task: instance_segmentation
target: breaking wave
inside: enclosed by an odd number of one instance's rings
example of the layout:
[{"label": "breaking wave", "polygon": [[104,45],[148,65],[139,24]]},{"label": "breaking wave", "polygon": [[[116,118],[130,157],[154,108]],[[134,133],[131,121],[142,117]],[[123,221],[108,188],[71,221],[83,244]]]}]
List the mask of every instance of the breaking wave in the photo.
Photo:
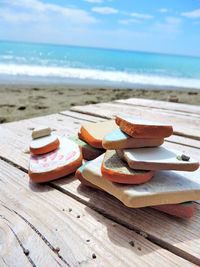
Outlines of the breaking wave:
[{"label": "breaking wave", "polygon": [[150,86],[163,86],[176,87],[193,88],[200,89],[200,80],[198,79],[173,77],[156,75],[139,74],[131,72],[99,70],[95,69],[68,68],[63,67],[37,66],[28,65],[6,64],[0,64],[0,75],[7,75],[15,77],[19,76],[44,78],[45,77],[68,79],[88,80],[97,81],[125,84],[149,85]]}]

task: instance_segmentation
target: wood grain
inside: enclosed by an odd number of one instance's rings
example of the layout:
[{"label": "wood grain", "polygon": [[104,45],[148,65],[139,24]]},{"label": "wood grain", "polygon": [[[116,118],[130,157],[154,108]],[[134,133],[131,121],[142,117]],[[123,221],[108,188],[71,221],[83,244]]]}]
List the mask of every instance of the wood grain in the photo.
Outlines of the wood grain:
[{"label": "wood grain", "polygon": [[170,143],[181,144],[185,146],[196,148],[200,149],[200,140],[196,140],[189,138],[181,136],[175,135],[173,133],[173,135],[165,139],[165,142],[169,143],[170,141]]},{"label": "wood grain", "polygon": [[200,118],[194,118],[191,116],[172,114],[168,114],[164,111],[153,111],[149,109],[141,107],[136,107],[124,104],[114,103],[102,103],[94,105],[88,105],[83,107],[81,106],[77,106],[70,109],[74,111],[90,115],[94,115],[98,117],[109,119],[114,119],[118,115],[128,115],[136,117],[140,117],[146,119],[152,119],[152,118],[156,121],[161,121],[165,123],[170,123],[173,125],[174,133],[175,134],[187,137],[194,139],[200,140],[199,132],[200,122]]},{"label": "wood grain", "polygon": [[[0,157],[9,160],[25,169],[28,169],[30,156],[29,151],[29,145],[31,141],[31,135],[32,129],[38,126],[43,125],[49,124],[49,121],[51,127],[56,130],[55,133],[60,136],[64,136],[69,137],[77,134],[80,128],[86,121],[75,119],[70,117],[57,114],[47,115],[49,116],[40,117],[22,121],[9,123],[0,125]],[[200,150],[196,148],[179,144],[169,142],[165,142],[164,145],[169,148],[178,150],[183,153],[185,153],[195,158],[200,157]]]},{"label": "wood grain", "polygon": [[67,117],[69,117],[80,120],[84,120],[86,122],[84,123],[90,122],[94,122],[105,121],[105,119],[94,116],[89,115],[75,112],[67,110],[65,111],[63,111],[58,114],[69,116]]},{"label": "wood grain", "polygon": [[27,266],[29,262],[29,264],[35,266],[59,266],[63,263],[58,257],[53,250],[49,249],[47,245],[43,241],[39,235],[32,229],[29,226],[24,220],[19,217],[19,214],[23,213],[23,211],[14,209],[10,208],[12,205],[10,199],[4,196],[4,193],[0,190],[1,201],[0,206],[0,212],[3,217],[0,228],[6,235],[3,241],[4,250],[0,254],[0,255],[8,266]]},{"label": "wood grain", "polygon": [[119,201],[117,199],[106,193],[81,185],[79,181],[75,180],[71,177],[68,184],[65,183],[65,179],[60,179],[51,183],[53,185],[59,190],[73,197],[83,203],[103,214],[107,217],[123,225],[140,233],[144,233],[154,242],[168,249],[174,253],[191,261],[196,264],[200,264],[200,234],[199,230],[200,208],[199,204],[195,204],[195,212],[193,217],[188,220],[177,218],[157,211],[150,208],[145,208],[135,209],[126,207]]},{"label": "wood grain", "polygon": [[114,101],[114,102],[119,103],[123,103],[135,106],[149,107],[151,108],[162,109],[168,111],[177,111],[181,112],[194,114],[196,116],[197,114],[200,115],[200,107],[196,105],[192,105],[179,103],[175,103],[163,101],[152,100],[148,99],[135,98],[132,98],[128,99],[123,99]]},{"label": "wood grain", "polygon": [[[195,263],[200,264],[199,259],[200,252],[199,247],[200,242],[199,227],[199,206],[195,205],[196,210],[194,216],[189,220],[183,220],[172,217],[149,208],[143,209],[129,209],[124,206],[114,198],[104,193],[80,186],[79,182],[68,177],[67,179],[61,179],[54,182],[51,186],[52,186],[77,200],[94,209],[117,222],[129,228],[141,232],[139,231],[147,232],[147,234],[152,241],[158,243],[177,254],[190,260]],[[45,125],[51,123],[51,127],[56,128],[56,134],[68,136],[76,134],[80,127],[86,121],[63,115],[56,114],[48,116],[40,117],[28,120],[27,120],[0,125],[0,157],[6,160],[16,164],[26,170],[27,170],[29,162],[29,155],[26,151],[31,138],[31,128],[41,125]],[[181,151],[194,157],[200,155],[199,149],[169,142],[164,142],[170,147]]]},{"label": "wood grain", "polygon": [[[199,148],[200,148],[200,141],[185,137],[176,135],[173,135],[165,139],[165,141],[174,143],[179,144],[185,145],[190,147]],[[85,123],[90,122],[94,122],[105,121],[105,119],[90,115],[80,113],[71,111],[64,111],[60,113],[60,114],[68,116],[72,118],[85,120]],[[170,103],[173,104],[177,104],[175,103]]]},{"label": "wood grain", "polygon": [[24,250],[23,249],[20,245],[15,235],[17,235],[16,234],[11,227],[6,217],[5,218],[5,213],[3,216],[2,207],[0,210],[0,261],[0,266],[26,266],[31,265],[29,258],[24,254]]},{"label": "wood grain", "polygon": [[[161,264],[164,266],[173,266],[177,264],[179,266],[190,266],[189,262],[152,243],[140,235],[116,223],[113,225],[112,221],[106,218],[70,197],[46,185],[40,185],[29,182],[28,175],[4,162],[0,161],[1,174],[0,175],[0,185],[1,213],[8,222],[7,225],[11,225],[16,234],[19,238],[24,248],[29,249],[29,255],[36,266],[57,266],[59,262],[62,266],[74,266],[87,264],[91,265],[100,266],[154,266]],[[6,246],[11,245],[9,239],[5,237],[4,242]],[[134,242],[134,247],[129,244],[130,240]],[[8,252],[4,250],[4,258]],[[11,261],[7,260],[8,265],[11,265]],[[91,255],[95,254],[96,258]]]}]

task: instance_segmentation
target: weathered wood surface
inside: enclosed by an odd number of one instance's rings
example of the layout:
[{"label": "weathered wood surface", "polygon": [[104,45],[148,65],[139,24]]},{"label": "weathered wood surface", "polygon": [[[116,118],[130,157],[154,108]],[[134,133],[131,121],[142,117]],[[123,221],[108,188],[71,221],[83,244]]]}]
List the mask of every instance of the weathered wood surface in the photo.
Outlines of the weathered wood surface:
[{"label": "weathered wood surface", "polygon": [[90,122],[94,122],[105,121],[106,119],[101,118],[94,116],[92,116],[80,113],[70,111],[66,110],[68,111],[63,111],[58,114],[69,116],[67,117],[69,117],[80,120],[84,120],[86,122],[84,123]]},{"label": "weathered wood surface", "polygon": [[17,233],[13,232],[13,230],[8,223],[7,218],[1,213],[3,213],[1,209],[0,210],[0,266],[29,266],[30,261],[28,257],[25,256],[23,247],[21,247],[15,235]]},{"label": "weathered wood surface", "polygon": [[[19,253],[19,259],[24,263],[28,260],[32,265],[39,266],[121,266],[157,266],[161,264],[163,266],[190,266],[191,263],[154,244],[135,232],[110,220],[79,202],[55,189],[47,185],[40,185],[29,182],[28,175],[14,167],[0,160],[0,197],[1,231],[5,234],[1,246],[0,254],[4,261],[9,266],[23,266],[15,264],[15,248]],[[18,243],[13,247],[13,239],[16,239]],[[13,233],[6,232],[8,226]],[[129,244],[130,240],[134,242],[134,247]],[[95,252],[96,258],[91,257]],[[13,260],[9,257],[13,254]],[[65,178],[66,182],[69,178]]]},{"label": "weathered wood surface", "polygon": [[165,139],[165,142],[179,144],[186,146],[192,147],[194,148],[198,148],[199,150],[200,146],[200,140],[195,140],[190,138],[174,135],[171,136]]},{"label": "weathered wood surface", "polygon": [[75,180],[71,177],[68,184],[64,179],[62,179],[52,182],[58,190],[61,190],[67,194],[69,194],[85,204],[117,222],[140,233],[145,233],[151,241],[155,242],[168,249],[174,253],[183,257],[197,264],[200,264],[200,235],[199,231],[200,209],[199,205],[195,203],[195,212],[193,217],[188,220],[177,218],[157,211],[150,208],[132,209],[125,206],[115,198],[106,193],[80,185],[79,181]]},{"label": "weathered wood surface", "polygon": [[199,132],[200,124],[200,117],[194,117],[190,115],[184,113],[184,115],[176,114],[173,113],[169,114],[162,110],[155,109],[153,110],[143,107],[136,107],[129,105],[118,103],[99,103],[101,104],[82,106],[77,106],[70,109],[72,110],[81,113],[90,115],[94,115],[98,117],[109,119],[114,119],[118,115],[128,115],[137,117],[141,117],[147,119],[151,119],[164,122],[169,123],[173,125],[174,133],[177,135],[188,137],[195,139],[200,140]]},{"label": "weathered wood surface", "polygon": [[[195,205],[196,211],[194,217],[189,220],[181,220],[156,211],[149,208],[143,209],[129,209],[114,198],[104,193],[80,186],[78,181],[68,178],[66,179],[61,179],[56,181],[50,185],[70,196],[90,207],[102,213],[107,217],[126,226],[131,229],[138,231],[146,232],[150,239],[164,247],[168,248],[172,252],[193,262],[200,264],[200,234],[198,229],[199,223],[199,206]],[[58,134],[69,136],[77,133],[81,125],[92,119],[90,115],[87,121],[76,118],[79,113],[71,112],[66,112],[69,114],[61,115],[55,114],[53,115],[0,125],[0,156],[5,159],[14,163],[26,170],[27,170],[29,161],[29,155],[26,151],[31,138],[31,129],[36,126],[49,124],[56,129]],[[193,156],[200,155],[199,149],[185,146],[180,144],[168,143],[174,148],[178,148]],[[87,119],[86,114],[84,119]],[[149,222],[155,222],[150,224]]]},{"label": "weathered wood surface", "polygon": [[[30,264],[40,266],[58,266],[63,263],[57,256],[53,250],[49,249],[47,245],[43,241],[41,237],[32,229],[30,227],[28,223],[20,217],[24,212],[12,206],[10,198],[5,196],[1,188],[0,193],[1,200],[0,203],[0,212],[1,216],[0,221],[0,229],[4,236],[2,242],[3,248],[0,253],[0,257],[4,260],[5,266],[26,266]],[[21,203],[21,209],[23,209],[23,203]],[[10,196],[12,194],[9,192]],[[7,188],[10,190],[10,187]],[[1,184],[2,187],[2,181]]]},{"label": "weathered wood surface", "polygon": [[[78,115],[78,113],[72,112],[72,116],[56,114],[40,117],[27,120],[23,120],[18,122],[14,122],[0,125],[0,157],[4,157],[13,162],[19,165],[24,168],[28,168],[29,154],[29,146],[31,139],[31,133],[33,128],[42,125],[50,125],[55,130],[54,133],[60,136],[64,136],[68,137],[71,136],[76,135],[82,125],[88,122],[88,121],[77,119],[74,114]],[[189,154],[195,158],[200,158],[200,152],[199,148],[200,144],[200,141],[184,137],[177,137],[177,139],[175,134],[174,136],[168,138],[169,142],[165,142],[164,146],[174,149],[180,150],[180,152]]]},{"label": "weathered wood surface", "polygon": [[[185,137],[176,135],[173,135],[165,139],[165,141],[168,141],[173,143],[180,144],[196,148],[200,148],[200,144],[199,140],[195,140],[190,138]],[[73,118],[80,119],[81,119],[85,121],[85,123],[90,122],[95,122],[103,121],[107,120],[99,117],[88,115],[81,113],[70,111],[63,111],[59,113]]]},{"label": "weathered wood surface", "polygon": [[[154,257],[162,258],[163,266],[187,264],[187,261],[179,262],[180,258],[173,255],[175,254],[192,262],[200,265],[200,234],[199,230],[200,206],[195,203],[195,215],[189,220],[180,219],[159,212],[150,208],[136,209],[127,208],[115,198],[103,192],[84,187],[71,176],[53,182],[42,186],[27,184],[27,175],[11,165],[15,164],[27,172],[30,156],[28,152],[32,129],[40,125],[50,125],[59,136],[68,136],[76,135],[81,125],[90,122],[102,121],[108,118],[112,118],[117,115],[116,110],[122,114],[133,115],[145,117],[147,113],[150,119],[155,119],[175,123],[183,136],[174,135],[168,138],[164,146],[179,150],[183,153],[199,158],[200,136],[198,128],[200,124],[198,113],[192,108],[186,111],[187,105],[179,107],[174,103],[170,103],[169,111],[164,109],[161,103],[148,103],[137,101],[137,107],[129,99],[128,104],[122,100],[115,103],[99,104],[73,108],[74,111],[64,111],[60,113],[42,117],[0,125],[0,158],[10,163],[2,163],[0,168],[4,167],[4,178],[9,186],[4,188],[0,186],[0,200],[8,205],[1,206],[0,211],[9,218],[11,224],[5,223],[5,217],[0,216],[1,221],[0,236],[5,237],[5,231],[8,232],[10,246],[4,258],[0,260],[0,264],[11,257],[12,253],[16,253],[24,264],[31,261],[24,253],[12,231],[9,232],[4,229],[13,229],[24,241],[32,227],[25,225],[25,233],[22,226],[25,221],[20,222],[18,214],[22,215],[35,224],[41,227],[40,231],[51,240],[62,246],[68,240],[52,235],[52,230],[54,219],[58,228],[63,226],[65,222],[69,227],[69,219],[73,221],[76,225],[72,232],[78,229],[82,235],[89,230],[84,227],[79,230],[80,225],[76,224],[82,220],[72,217],[65,219],[66,213],[62,209],[65,202],[74,207],[81,214],[81,207],[90,214],[94,212],[96,221],[89,220],[88,224],[95,224],[110,218],[117,223],[117,227],[123,227],[120,238],[126,239],[126,248],[130,249],[130,245],[124,235],[124,230],[127,234],[127,239],[130,234],[135,234],[135,240],[140,240],[136,232],[146,237],[151,241],[145,247],[150,246],[153,252],[144,253],[146,258],[142,255],[142,261],[138,262],[137,256],[135,264],[146,264],[150,261],[155,264]],[[54,252],[44,242],[37,241],[38,236],[34,232],[32,242],[38,244],[38,248],[50,257],[54,263],[64,265],[62,259]],[[119,251],[113,248],[117,252],[113,255],[112,251],[106,246],[104,250],[94,252],[100,255],[109,251],[109,257],[118,257],[121,252],[121,246]],[[91,260],[91,249],[86,250],[86,255],[90,255],[89,263],[101,265],[101,261]],[[103,237],[97,240],[98,246],[103,246],[108,234],[104,233]],[[77,254],[75,258],[70,255],[68,259],[72,265],[79,260]],[[43,263],[42,259],[38,259],[33,252],[31,260]],[[152,245],[158,247],[159,255],[155,255]],[[5,246],[0,243],[0,253],[5,252]],[[154,244],[156,244],[173,252],[167,255],[165,250]],[[42,216],[37,217],[38,210],[41,205]],[[173,261],[166,264],[166,255]],[[78,253],[83,264],[84,254]],[[97,220],[96,215],[98,218],[100,212],[104,216]],[[103,266],[111,261],[106,258]],[[84,241],[80,240],[83,244],[83,251],[85,251]],[[17,221],[16,227],[11,223]],[[113,222],[109,222],[114,230]],[[126,259],[127,251],[123,254]],[[25,245],[30,244],[26,240]],[[130,254],[131,260],[134,254]],[[98,226],[96,232],[100,231]],[[24,197],[21,199],[21,192]],[[50,221],[46,222],[49,216]],[[55,217],[51,214],[55,212]],[[33,188],[37,188],[34,192]]]},{"label": "weathered wood surface", "polygon": [[166,111],[167,112],[173,111],[177,111],[187,113],[191,113],[196,116],[199,115],[200,115],[200,106],[194,105],[185,104],[179,103],[175,103],[163,101],[152,100],[148,99],[135,98],[131,98],[129,99],[123,99],[114,101],[114,102],[119,103],[124,103],[129,105],[146,107],[147,108],[151,108],[162,109]]}]

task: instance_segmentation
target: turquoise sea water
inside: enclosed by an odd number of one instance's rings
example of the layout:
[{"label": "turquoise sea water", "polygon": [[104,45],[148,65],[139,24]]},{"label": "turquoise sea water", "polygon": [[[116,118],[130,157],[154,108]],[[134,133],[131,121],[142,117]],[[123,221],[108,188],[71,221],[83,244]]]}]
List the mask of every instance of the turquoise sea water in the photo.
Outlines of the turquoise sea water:
[{"label": "turquoise sea water", "polygon": [[33,82],[62,83],[86,83],[108,85],[112,85],[124,87],[133,87],[137,86],[144,87],[157,87],[191,88],[195,88],[200,89],[200,57],[194,57],[170,55],[130,51],[80,47],[44,44],[37,44],[14,42],[2,42],[0,44],[0,82],[8,82],[13,83],[17,81],[25,83]]}]

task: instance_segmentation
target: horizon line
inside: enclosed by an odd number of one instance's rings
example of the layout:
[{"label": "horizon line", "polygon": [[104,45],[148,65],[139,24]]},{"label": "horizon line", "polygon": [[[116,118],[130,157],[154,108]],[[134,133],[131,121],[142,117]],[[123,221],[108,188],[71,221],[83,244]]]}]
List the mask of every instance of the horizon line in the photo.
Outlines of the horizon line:
[{"label": "horizon line", "polygon": [[188,57],[200,58],[200,56],[196,55],[180,54],[161,52],[150,51],[136,50],[127,49],[119,48],[102,47],[90,46],[79,45],[69,44],[64,44],[54,43],[44,42],[26,41],[8,40],[1,40],[0,38],[0,42],[5,42],[22,43],[30,44],[47,45],[63,46],[74,47],[78,47],[94,49],[111,50],[127,52],[135,52],[142,53],[153,54],[157,54],[169,56],[173,56]]}]

